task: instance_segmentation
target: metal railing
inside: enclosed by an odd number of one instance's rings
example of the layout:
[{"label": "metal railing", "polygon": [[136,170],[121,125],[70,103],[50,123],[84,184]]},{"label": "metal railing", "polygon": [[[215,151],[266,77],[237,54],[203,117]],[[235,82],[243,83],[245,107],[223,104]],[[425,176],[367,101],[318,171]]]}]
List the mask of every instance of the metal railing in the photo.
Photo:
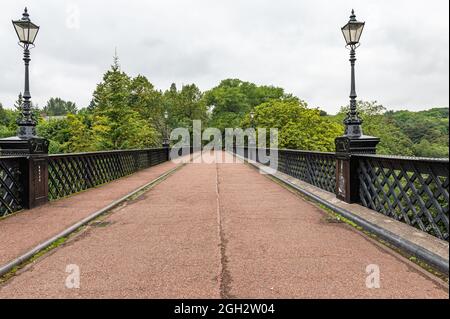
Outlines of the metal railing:
[{"label": "metal railing", "polygon": [[449,240],[449,159],[439,159],[404,157],[372,155],[354,155],[355,160],[357,160],[360,185],[359,189],[361,205],[377,211],[385,215],[408,224],[444,240]]},{"label": "metal railing", "polygon": [[[266,155],[270,154],[270,151],[278,151],[278,171],[286,174],[306,182],[329,192],[335,193],[336,181],[336,160],[335,153],[306,151],[287,149],[280,149],[276,150],[272,149],[264,149]],[[259,159],[259,152],[251,148],[236,147],[232,150],[236,153],[240,153],[243,156],[248,159],[250,154],[253,152],[253,159],[262,164],[266,164]]]},{"label": "metal railing", "polygon": [[22,209],[22,194],[23,188],[21,177],[23,175],[22,168],[22,161],[26,159],[26,157],[18,156],[7,156],[3,157],[0,157],[0,217],[7,215]]},{"label": "metal railing", "polygon": [[131,174],[140,170],[159,164],[168,160],[167,148],[156,148],[154,149],[113,151],[82,153],[49,155],[49,199],[53,200],[97,186]]},{"label": "metal railing", "polygon": [[52,155],[43,158],[48,164],[48,169],[32,163],[28,156],[0,156],[0,217],[13,213],[29,206],[30,193],[43,192],[43,197],[47,198],[46,190],[38,189],[35,184],[30,176],[36,176],[44,181],[44,185],[48,185],[48,199],[53,200],[67,196],[114,180],[131,174],[141,170],[168,161],[168,148],[156,148],[152,149],[113,151],[62,154]]}]

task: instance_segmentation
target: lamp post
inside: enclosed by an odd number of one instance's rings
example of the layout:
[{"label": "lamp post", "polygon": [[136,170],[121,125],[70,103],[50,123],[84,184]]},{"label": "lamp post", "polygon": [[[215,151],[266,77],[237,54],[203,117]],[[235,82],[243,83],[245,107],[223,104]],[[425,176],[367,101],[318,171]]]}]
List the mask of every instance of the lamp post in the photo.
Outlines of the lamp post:
[{"label": "lamp post", "polygon": [[31,106],[31,99],[29,78],[30,50],[33,46],[40,27],[33,23],[30,19],[27,8],[25,8],[21,19],[11,21],[19,40],[19,44],[23,49],[23,59],[25,66],[25,75],[23,99],[23,104],[21,110],[21,115],[17,122],[19,128],[16,136],[0,140],[1,154],[37,154],[48,153],[48,140],[40,138],[36,135],[36,122],[33,116]]},{"label": "lamp post", "polygon": [[163,147],[167,147],[168,149],[169,145],[168,122],[169,115],[168,111],[165,111],[164,114],[164,132],[163,143]]},{"label": "lamp post", "polygon": [[34,46],[34,41],[40,28],[30,20],[27,8],[25,8],[22,18],[20,20],[12,21],[15,30],[19,39],[19,44],[24,50],[24,56],[23,60],[25,64],[25,83],[24,88],[22,113],[21,118],[18,122],[19,127],[18,136],[21,137],[36,137],[36,123],[32,116],[31,107],[31,99],[29,83],[29,74],[30,52],[30,47]]},{"label": "lamp post", "polygon": [[42,204],[48,201],[48,151],[49,141],[43,138],[36,136],[36,122],[32,115],[29,79],[30,48],[34,47],[34,42],[40,28],[30,20],[27,8],[25,8],[21,19],[12,21],[13,26],[19,39],[19,44],[23,49],[23,60],[25,64],[25,78],[23,99],[23,103],[21,109],[21,116],[17,123],[19,127],[16,136],[0,139],[0,155],[26,155],[20,161],[19,167],[22,190],[20,194],[22,206],[26,208],[31,208]]},{"label": "lamp post", "polygon": [[353,9],[352,11],[349,22],[343,27],[341,29],[347,44],[347,47],[350,51],[351,77],[350,107],[350,109],[345,120],[344,118],[345,130],[345,135],[358,137],[362,135],[362,131],[361,127],[362,121],[359,117],[357,110],[355,76],[356,48],[358,48],[360,44],[359,41],[366,22],[361,22],[357,21]]},{"label": "lamp post", "polygon": [[345,126],[345,134],[335,139],[336,151],[336,193],[337,197],[349,203],[359,202],[359,185],[356,160],[352,159],[352,154],[364,153],[369,154],[375,154],[377,145],[380,141],[378,137],[368,136],[363,134],[362,125],[363,122],[359,116],[357,109],[355,75],[356,50],[360,45],[360,38],[366,22],[357,21],[354,10],[352,10],[349,21],[341,30],[344,36],[346,42],[346,46],[350,51],[351,78],[350,93],[350,108],[343,122]]}]

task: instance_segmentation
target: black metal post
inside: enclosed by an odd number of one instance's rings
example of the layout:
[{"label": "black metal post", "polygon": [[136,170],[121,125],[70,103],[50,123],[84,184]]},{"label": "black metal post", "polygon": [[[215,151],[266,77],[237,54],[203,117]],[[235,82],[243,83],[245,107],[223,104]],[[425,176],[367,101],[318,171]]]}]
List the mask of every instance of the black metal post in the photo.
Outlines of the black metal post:
[{"label": "black metal post", "polygon": [[349,136],[358,137],[362,135],[362,130],[361,126],[362,122],[357,111],[357,104],[356,97],[357,99],[355,80],[355,73],[356,51],[353,45],[350,50],[350,59],[349,59],[351,66],[351,80],[350,103],[350,109],[347,116],[344,120],[345,128],[345,135]]},{"label": "black metal post", "polygon": [[171,160],[170,159],[170,144],[168,122],[168,115],[166,112],[164,116],[165,117],[164,122],[164,130],[163,143],[162,145],[164,149],[165,147],[166,152],[165,156],[167,161]]},{"label": "black metal post", "polygon": [[29,82],[29,64],[31,60],[29,46],[25,44],[24,49],[24,56],[23,60],[25,64],[25,81],[23,98],[24,100],[21,112],[21,118],[18,122],[19,127],[18,132],[18,136],[27,138],[36,136],[36,122],[33,118],[31,107],[31,98]]}]

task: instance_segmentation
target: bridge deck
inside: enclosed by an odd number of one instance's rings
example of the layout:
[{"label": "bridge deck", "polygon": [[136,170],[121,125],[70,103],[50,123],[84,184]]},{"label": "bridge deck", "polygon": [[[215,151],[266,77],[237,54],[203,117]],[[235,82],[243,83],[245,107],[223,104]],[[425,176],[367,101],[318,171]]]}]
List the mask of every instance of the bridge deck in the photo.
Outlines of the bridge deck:
[{"label": "bridge deck", "polygon": [[[162,298],[348,298],[382,297],[393,298],[448,298],[448,288],[412,263],[380,245],[345,224],[330,222],[325,212],[244,164],[189,164],[140,197],[105,217],[102,227],[92,225],[60,247],[25,268],[0,288],[0,298],[25,297],[113,297]],[[381,289],[366,288],[366,267],[371,264],[378,264],[381,274]],[[67,264],[77,264],[80,268],[80,289],[67,289],[65,285]]]}]

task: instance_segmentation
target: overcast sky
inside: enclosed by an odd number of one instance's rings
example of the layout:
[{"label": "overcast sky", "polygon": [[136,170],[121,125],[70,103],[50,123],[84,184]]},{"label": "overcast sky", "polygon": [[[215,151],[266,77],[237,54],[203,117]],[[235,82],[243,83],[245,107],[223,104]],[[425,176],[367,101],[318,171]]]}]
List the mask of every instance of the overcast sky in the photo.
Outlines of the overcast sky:
[{"label": "overcast sky", "polygon": [[388,108],[418,110],[438,106],[449,107],[449,0],[238,0],[49,0],[0,0],[0,102],[6,107],[12,106],[23,86],[23,61],[11,20],[21,17],[24,7],[28,6],[31,20],[41,26],[32,54],[31,69],[31,92],[33,101],[42,107],[51,96],[73,101],[80,107],[87,106],[97,83],[111,64],[115,48],[118,52],[122,69],[130,75],[144,74],[159,89],[166,90],[173,81],[178,85],[196,83],[203,91],[215,86],[224,78],[237,78],[254,83],[279,86],[307,101],[311,107],[319,107],[331,113],[337,112],[340,106],[347,103],[349,90],[349,68],[348,55],[340,28],[347,22],[351,8],[355,9],[358,20],[367,21],[357,54],[357,92],[360,99],[377,100]]}]

